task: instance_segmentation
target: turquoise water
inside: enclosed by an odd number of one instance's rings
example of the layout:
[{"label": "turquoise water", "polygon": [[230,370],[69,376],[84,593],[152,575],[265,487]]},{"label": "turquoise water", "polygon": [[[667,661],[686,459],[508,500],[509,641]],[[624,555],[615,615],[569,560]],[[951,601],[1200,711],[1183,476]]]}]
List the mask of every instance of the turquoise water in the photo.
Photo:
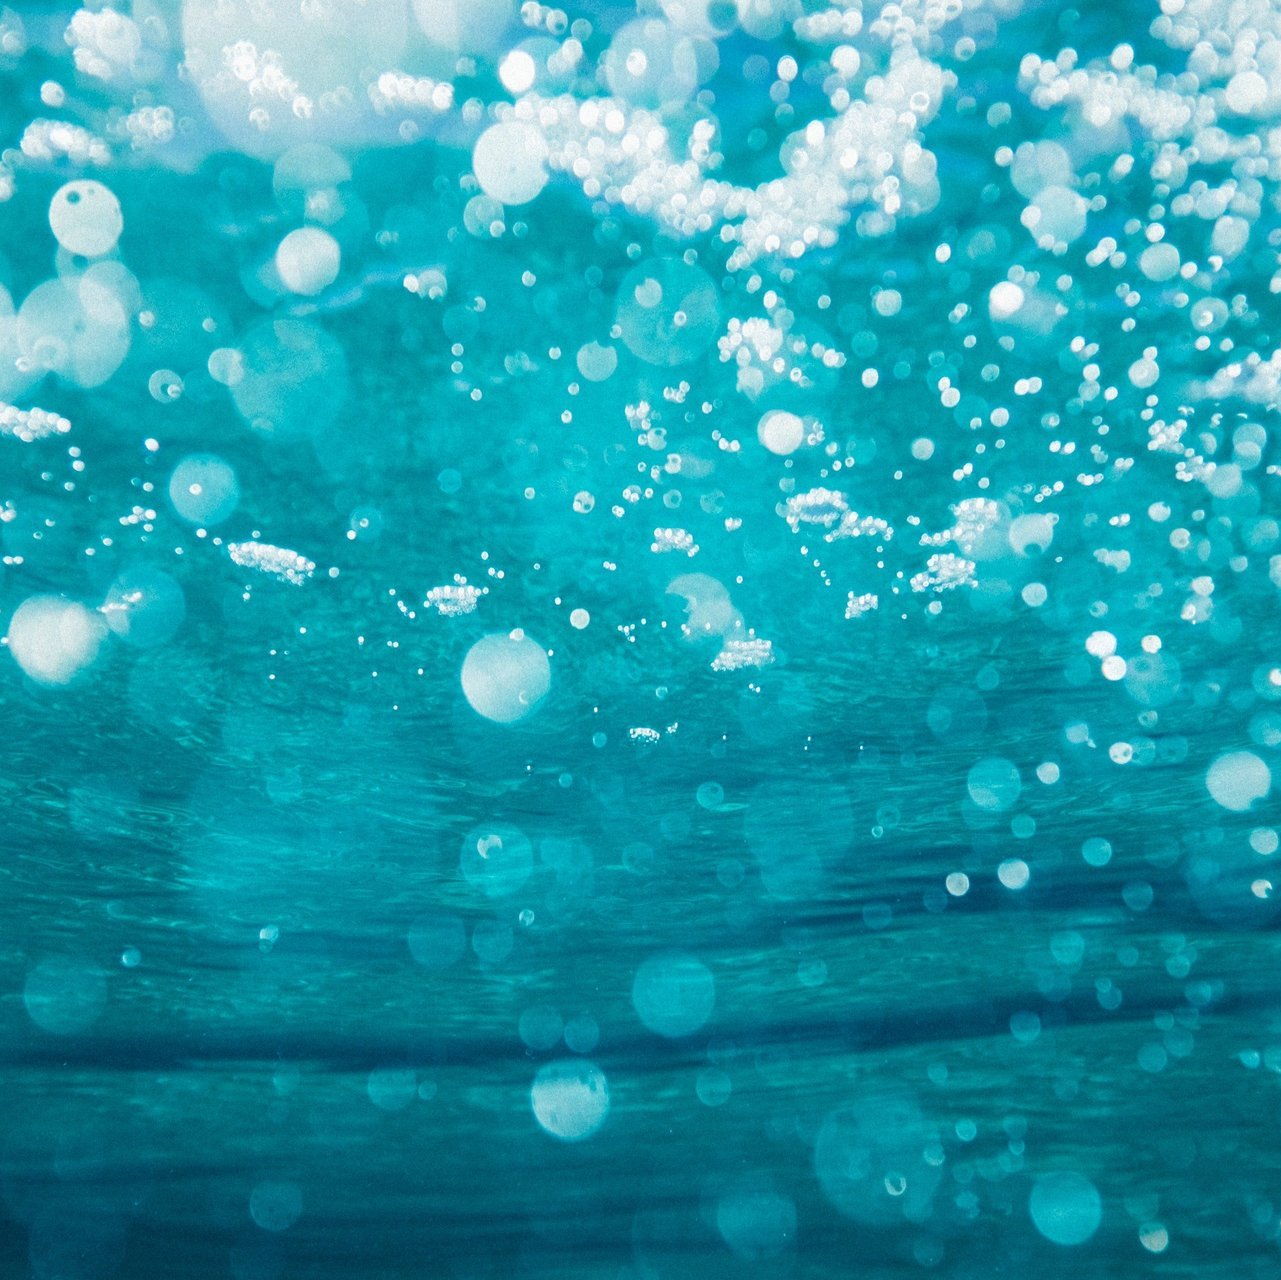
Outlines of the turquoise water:
[{"label": "turquoise water", "polygon": [[4,733],[0,932],[0,1276],[56,1280],[335,1277],[770,1277],[1281,1277],[1281,1003],[1276,942],[1281,659],[1278,409],[1281,404],[1281,10],[1274,3],[1173,0],[1071,9],[1006,0],[829,6],[805,0],[591,2],[566,10],[505,0],[122,0],[121,7],[21,4],[0,10],[0,704]]}]

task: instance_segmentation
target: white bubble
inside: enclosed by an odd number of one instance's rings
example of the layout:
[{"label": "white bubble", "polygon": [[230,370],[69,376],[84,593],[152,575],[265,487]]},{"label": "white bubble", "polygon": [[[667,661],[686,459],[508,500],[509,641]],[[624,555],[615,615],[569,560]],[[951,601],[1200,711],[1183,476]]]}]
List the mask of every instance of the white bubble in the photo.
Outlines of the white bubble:
[{"label": "white bubble", "polygon": [[286,1230],[294,1224],[302,1214],[303,1200],[301,1189],[293,1182],[266,1180],[257,1184],[251,1193],[249,1206],[252,1219],[260,1228],[274,1233]]},{"label": "white bubble", "polygon": [[113,263],[99,263],[79,275],[49,280],[37,286],[24,300],[16,318],[16,335],[21,354],[33,370],[53,373],[68,382],[88,390],[103,384],[117,371],[130,350],[131,338],[125,293],[134,280],[125,272],[121,274]]},{"label": "white bubble", "polygon": [[177,464],[170,478],[169,489],[170,502],[180,517],[194,525],[209,526],[224,520],[234,512],[238,504],[240,491],[236,475],[232,467],[220,457],[210,454],[193,454],[184,458]]},{"label": "white bubble", "polygon": [[1163,241],[1151,245],[1142,252],[1139,259],[1139,268],[1146,278],[1155,282],[1164,282],[1170,280],[1178,273],[1180,266],[1180,257],[1177,249],[1173,244]]},{"label": "white bubble", "polygon": [[635,977],[632,990],[633,1005],[641,1021],[649,1030],[668,1038],[677,1038],[693,1034],[709,1020],[715,1004],[715,983],[711,971],[695,957],[683,953],[671,952],[652,956],[641,965]]},{"label": "white bubble", "polygon": [[1206,786],[1213,799],[1224,808],[1239,812],[1247,810],[1258,801],[1264,799],[1270,792],[1272,780],[1270,768],[1262,758],[1250,751],[1234,751],[1221,754],[1209,767],[1206,777]]},{"label": "white bubble", "polygon": [[1018,516],[1011,521],[1007,533],[1009,545],[1018,555],[1027,556],[1032,548],[1042,553],[1048,549],[1053,540],[1055,524],[1054,518],[1047,514],[1028,514]]},{"label": "white bubble", "polygon": [[500,237],[506,230],[503,207],[499,202],[484,194],[478,194],[470,199],[464,207],[463,222],[468,233],[482,239]]},{"label": "white bubble", "polygon": [[1146,389],[1155,384],[1159,377],[1160,370],[1155,360],[1148,357],[1142,357],[1131,365],[1128,370],[1128,378],[1132,385],[1139,389]]},{"label": "white bubble", "polygon": [[599,1130],[607,1118],[610,1106],[609,1087],[604,1073],[590,1061],[565,1059],[548,1063],[538,1071],[531,1089],[531,1106],[537,1122],[545,1132],[568,1143],[586,1140]]},{"label": "white bubble", "polygon": [[1216,220],[1211,237],[1211,250],[1230,260],[1240,254],[1249,242],[1251,223],[1244,218],[1232,215],[1225,215]]},{"label": "white bubble", "polygon": [[1045,187],[1053,185],[1064,186],[1072,180],[1072,164],[1070,156],[1062,145],[1050,139],[1035,143],[1025,142],[1017,148],[1011,168],[1011,181],[1016,190],[1030,199]]},{"label": "white bubble", "polygon": [[1005,320],[1017,313],[1024,305],[1026,298],[1024,291],[1019,285],[1007,280],[998,283],[989,291],[989,311],[994,320]]},{"label": "white bubble", "polygon": [[54,957],[37,964],[27,976],[23,992],[23,999],[28,1014],[34,1023],[43,1030],[58,1035],[72,1035],[86,1030],[96,1022],[106,1002],[107,988],[105,975],[97,966],[88,961],[71,957]]},{"label": "white bubble", "polygon": [[902,306],[902,294],[896,289],[883,289],[874,297],[873,304],[879,315],[889,318],[900,313]]},{"label": "white bubble", "polygon": [[40,684],[51,686],[68,684],[94,661],[107,630],[102,615],[80,603],[52,595],[39,595],[27,598],[14,612],[8,628],[7,643],[10,653],[28,677]]},{"label": "white bubble", "polygon": [[1085,645],[1087,652],[1096,658],[1103,659],[1115,653],[1117,645],[1116,637],[1110,632],[1102,630],[1090,633],[1086,640]]},{"label": "white bubble", "polygon": [[484,193],[504,205],[522,205],[534,200],[543,189],[548,179],[546,164],[547,146],[542,134],[534,127],[522,121],[507,121],[490,126],[478,139],[473,152],[473,168]]},{"label": "white bubble", "polygon": [[339,245],[332,235],[317,227],[308,226],[291,231],[281,240],[275,255],[276,270],[285,286],[293,293],[306,296],[316,296],[335,281],[340,270],[341,254]]},{"label": "white bubble", "polygon": [[1269,86],[1267,80],[1258,71],[1246,69],[1232,76],[1225,89],[1225,101],[1230,110],[1237,114],[1246,115],[1256,111],[1269,99]]},{"label": "white bubble", "polygon": [[184,379],[178,373],[170,369],[160,369],[153,372],[148,381],[148,390],[153,399],[162,404],[172,403],[181,397],[185,389]]},{"label": "white bubble", "polygon": [[967,788],[972,801],[981,809],[996,812],[1008,809],[1016,802],[1021,791],[1021,781],[1018,769],[1010,760],[999,757],[989,757],[978,762],[970,769],[967,779]]},{"label": "white bubble", "polygon": [[1083,1244],[1095,1234],[1101,1222],[1102,1206],[1098,1191],[1088,1179],[1075,1172],[1056,1172],[1043,1175],[1037,1179],[1029,1200],[1029,1213],[1036,1228],[1046,1239],[1058,1245],[1071,1246]]},{"label": "white bubble", "polygon": [[733,630],[739,618],[727,589],[708,574],[681,574],[673,579],[667,589],[668,593],[682,598],[686,601],[687,619],[684,625],[689,636],[697,639],[724,634]]},{"label": "white bubble", "polygon": [[570,622],[572,627],[577,630],[584,630],[590,623],[590,614],[588,610],[581,608],[575,608],[570,615]]},{"label": "white bubble", "polygon": [[508,92],[518,96],[532,87],[536,76],[536,62],[527,50],[517,48],[508,52],[499,65],[498,73],[500,81]]},{"label": "white bubble", "polygon": [[467,653],[462,666],[461,681],[464,694],[471,707],[483,717],[501,724],[513,724],[530,715],[542,701],[550,689],[551,673],[546,651],[522,632],[516,631],[509,634],[491,634],[476,642]]},{"label": "white bubble", "polygon": [[113,192],[100,182],[89,180],[76,180],[63,185],[52,197],[48,214],[50,226],[59,244],[70,253],[88,257],[97,257],[110,253],[115,247],[123,228],[123,218],[120,204]]},{"label": "white bubble", "polygon": [[1023,215],[1023,222],[1041,247],[1052,248],[1066,246],[1080,237],[1086,229],[1087,201],[1074,191],[1061,185],[1050,185],[1039,191]]},{"label": "white bubble", "polygon": [[618,360],[616,348],[593,341],[582,346],[576,355],[576,364],[580,374],[590,382],[601,382],[607,380],[616,371]]},{"label": "white bubble", "polygon": [[999,865],[997,875],[1000,882],[1004,887],[1013,891],[1022,890],[1028,884],[1030,876],[1030,870],[1026,862],[1021,859],[1009,859],[1004,861]]},{"label": "white bubble", "polygon": [[244,361],[242,353],[237,349],[226,347],[220,347],[211,352],[208,358],[206,367],[210,376],[215,382],[228,387],[234,386],[244,375]]},{"label": "white bubble", "polygon": [[1103,659],[1101,666],[1101,672],[1106,679],[1114,682],[1124,679],[1127,671],[1127,662],[1119,655],[1113,654]]},{"label": "white bubble", "polygon": [[1270,856],[1276,852],[1281,842],[1275,829],[1262,827],[1252,831],[1249,840],[1251,848],[1257,853],[1263,856]]},{"label": "white bubble", "polygon": [[805,437],[805,428],[802,419],[791,412],[780,410],[773,410],[765,413],[759,421],[757,431],[759,441],[769,452],[782,456],[789,455],[801,446]]},{"label": "white bubble", "polygon": [[1158,1254],[1163,1252],[1169,1245],[1169,1232],[1161,1223],[1148,1223],[1140,1227],[1139,1232],[1140,1243],[1149,1252]]}]

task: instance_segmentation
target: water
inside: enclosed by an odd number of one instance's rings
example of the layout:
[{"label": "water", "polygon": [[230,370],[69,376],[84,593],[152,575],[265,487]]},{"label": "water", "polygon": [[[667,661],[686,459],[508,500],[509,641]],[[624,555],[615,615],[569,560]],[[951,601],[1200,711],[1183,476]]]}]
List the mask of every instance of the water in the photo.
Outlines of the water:
[{"label": "water", "polygon": [[792,0],[516,8],[500,0],[331,0],[294,6],[137,0],[120,8],[24,4],[0,11],[0,569],[3,843],[0,877],[0,1275],[42,1280],[477,1277],[1279,1276],[1276,788],[1281,711],[1277,455],[1281,9],[1208,0],[1066,9],[1013,1],[830,8]]}]

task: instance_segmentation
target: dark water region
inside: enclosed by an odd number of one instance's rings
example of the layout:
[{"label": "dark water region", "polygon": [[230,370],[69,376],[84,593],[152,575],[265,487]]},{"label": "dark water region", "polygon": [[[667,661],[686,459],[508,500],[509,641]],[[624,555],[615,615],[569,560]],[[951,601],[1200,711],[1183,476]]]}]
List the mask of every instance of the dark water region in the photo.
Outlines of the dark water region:
[{"label": "dark water region", "polygon": [[1011,0],[819,4],[804,0],[645,0],[565,9],[499,0],[128,0],[0,7],[0,991],[0,1279],[843,1277],[1281,1277],[1281,1138],[1277,753],[1281,740],[1281,537],[1276,416],[1281,402],[1281,8],[1189,0],[1066,9]]}]

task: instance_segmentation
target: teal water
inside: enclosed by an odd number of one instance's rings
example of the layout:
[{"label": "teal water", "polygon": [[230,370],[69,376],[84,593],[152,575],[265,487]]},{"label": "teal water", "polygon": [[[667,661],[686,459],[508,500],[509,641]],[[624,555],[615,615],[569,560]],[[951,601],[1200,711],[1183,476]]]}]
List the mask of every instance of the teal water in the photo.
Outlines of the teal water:
[{"label": "teal water", "polygon": [[1275,3],[1178,0],[1068,9],[1013,0],[589,2],[568,10],[501,0],[122,0],[120,7],[21,3],[0,11],[0,814],[0,1278],[498,1277],[1281,1277],[1281,1028],[1277,788],[1280,725],[1281,11]]}]

